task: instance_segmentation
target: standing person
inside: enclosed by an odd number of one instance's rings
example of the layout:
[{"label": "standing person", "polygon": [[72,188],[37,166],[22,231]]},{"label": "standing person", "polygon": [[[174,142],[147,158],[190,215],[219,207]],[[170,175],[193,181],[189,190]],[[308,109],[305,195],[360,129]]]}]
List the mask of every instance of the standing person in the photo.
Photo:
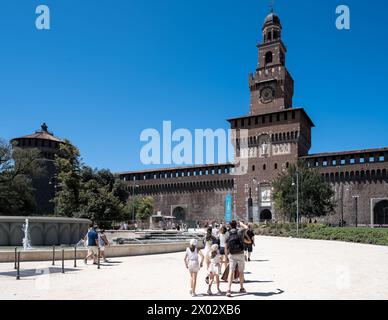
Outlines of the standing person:
[{"label": "standing person", "polygon": [[220,229],[219,235],[220,249],[219,249],[221,257],[221,270],[223,264],[226,264],[225,257],[225,253],[226,241],[228,234],[227,235],[227,230],[225,226],[222,226]]},{"label": "standing person", "polygon": [[100,257],[103,258],[104,263],[109,261],[106,259],[105,251],[105,247],[109,247],[109,245],[110,245],[105,233],[105,231],[103,228],[98,234],[98,241],[100,252]]},{"label": "standing person", "polygon": [[219,250],[219,248],[217,244],[213,244],[211,248],[209,253],[208,254],[208,258],[210,262],[208,269],[209,280],[208,295],[212,295],[212,291],[211,289],[215,279],[217,287],[218,293],[218,294],[222,294],[221,290],[220,289],[220,284],[221,262],[221,256]]},{"label": "standing person", "polygon": [[98,235],[96,231],[97,227],[98,226],[93,226],[93,224],[91,224],[87,235],[87,239],[88,253],[84,260],[84,263],[87,264],[87,261],[91,258],[93,258],[94,262],[94,264],[97,264],[98,246]]},{"label": "standing person", "polygon": [[[205,237],[203,240],[204,252],[206,267],[209,268],[210,262],[209,258],[208,260],[208,255],[211,249],[211,246],[215,244],[218,244],[218,239],[213,235],[212,230],[213,230],[211,226],[209,227],[208,227],[206,236]],[[208,285],[209,283],[209,276],[207,276],[205,280]]]},{"label": "standing person", "polygon": [[245,256],[245,260],[249,262],[251,261],[251,255],[253,251],[253,246],[255,246],[255,235],[253,231],[253,227],[252,224],[248,224],[248,229],[244,235],[244,246]]},{"label": "standing person", "polygon": [[92,231],[93,226],[94,225],[90,224],[87,232],[83,240],[85,248],[86,247],[88,246],[88,234],[91,229]]},{"label": "standing person", "polygon": [[228,290],[226,296],[231,298],[231,289],[234,275],[237,268],[239,272],[240,286],[240,293],[246,293],[244,286],[244,272],[245,268],[244,247],[244,234],[248,227],[242,223],[240,223],[241,230],[237,230],[237,222],[232,220],[231,225],[231,229],[228,233],[228,236],[226,242],[226,250],[227,260],[229,264]]},{"label": "standing person", "polygon": [[[189,270],[190,276],[190,293],[192,297],[196,297],[196,288],[198,272],[203,265],[204,256],[201,251],[201,250],[198,249],[198,241],[194,239],[190,241],[190,247],[186,249],[186,253],[184,259],[185,264],[187,269]],[[199,255],[201,257],[201,261],[199,264]]]}]

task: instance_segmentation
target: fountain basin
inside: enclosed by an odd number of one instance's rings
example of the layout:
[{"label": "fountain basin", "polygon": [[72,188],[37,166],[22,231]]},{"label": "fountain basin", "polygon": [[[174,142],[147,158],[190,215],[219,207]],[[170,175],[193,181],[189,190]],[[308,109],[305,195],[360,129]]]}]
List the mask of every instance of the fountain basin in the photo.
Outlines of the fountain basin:
[{"label": "fountain basin", "polygon": [[58,217],[24,217],[0,216],[0,246],[18,246],[22,245],[24,236],[23,230],[22,230],[27,218],[29,222],[29,233],[32,247],[36,246],[69,245],[77,244],[86,234],[91,221],[86,219],[78,219]]},{"label": "fountain basin", "polygon": [[[188,246],[188,242],[176,242],[172,243],[135,244],[123,245],[114,245],[106,248],[105,254],[109,258],[134,256],[147,255],[162,254],[169,253],[184,252]],[[21,262],[42,261],[52,261],[53,256],[53,252],[52,248],[48,247],[46,248],[42,248],[26,251],[22,251],[22,248],[18,248],[21,254]],[[64,260],[74,260],[75,253],[74,248],[57,247],[55,251],[55,259],[59,262],[62,258],[62,250],[64,250]],[[3,251],[0,247],[0,263],[11,262],[15,262],[15,248],[12,250],[8,249]],[[84,259],[87,254],[87,248],[77,248],[77,259]]]}]

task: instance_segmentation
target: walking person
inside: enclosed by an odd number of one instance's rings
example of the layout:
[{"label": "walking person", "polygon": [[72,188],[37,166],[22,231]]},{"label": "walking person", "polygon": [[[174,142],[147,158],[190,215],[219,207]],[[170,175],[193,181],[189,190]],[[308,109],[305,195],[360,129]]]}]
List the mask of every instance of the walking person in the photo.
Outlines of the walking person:
[{"label": "walking person", "polygon": [[[211,226],[209,227],[208,227],[206,236],[205,237],[203,240],[204,254],[205,258],[206,268],[208,269],[210,264],[209,255],[212,245],[217,244],[218,244],[218,239],[214,236],[212,232],[213,230]],[[207,276],[205,280],[206,284],[209,284],[209,276]]]},{"label": "walking person", "polygon": [[228,290],[226,296],[231,298],[232,292],[231,290],[233,279],[236,269],[238,269],[240,282],[240,293],[246,293],[244,286],[244,272],[245,268],[244,247],[244,234],[248,227],[244,224],[240,222],[241,229],[237,231],[237,222],[232,220],[231,225],[231,229],[228,233],[228,236],[226,242],[226,250],[227,260],[229,264]]},{"label": "walking person", "polygon": [[208,271],[209,278],[208,295],[213,295],[211,288],[215,280],[217,286],[218,294],[221,295],[222,293],[220,289],[220,284],[221,262],[221,256],[219,250],[219,248],[217,244],[213,244],[211,248],[208,259],[210,260]]},{"label": "walking person", "polygon": [[255,246],[255,235],[253,231],[253,227],[252,224],[249,224],[248,226],[248,230],[245,232],[244,237],[244,245],[245,257],[245,261],[251,262],[251,255],[253,251],[253,246]]},{"label": "walking person", "polygon": [[226,267],[225,254],[226,241],[228,234],[227,235],[227,230],[225,226],[222,226],[220,229],[219,236],[220,248],[219,248],[221,259],[221,272],[222,270],[222,265],[225,264],[225,269]]},{"label": "walking person", "polygon": [[106,236],[105,231],[103,228],[98,234],[98,241],[100,252],[100,258],[102,258],[104,262],[109,262],[106,258],[105,252],[105,248],[110,246],[109,242]]},{"label": "walking person", "polygon": [[94,264],[97,264],[98,246],[98,235],[96,231],[97,227],[98,226],[93,226],[93,224],[91,224],[89,230],[85,239],[87,242],[88,251],[87,255],[84,260],[84,263],[87,264],[88,260],[92,258],[93,258]]},{"label": "walking person", "polygon": [[[197,278],[199,270],[203,267],[204,256],[202,252],[198,248],[198,241],[194,239],[190,241],[190,247],[186,249],[186,253],[184,259],[185,264],[187,269],[189,270],[190,276],[190,293],[192,297],[197,297],[196,290]],[[201,258],[201,262],[199,262],[199,255]]]}]

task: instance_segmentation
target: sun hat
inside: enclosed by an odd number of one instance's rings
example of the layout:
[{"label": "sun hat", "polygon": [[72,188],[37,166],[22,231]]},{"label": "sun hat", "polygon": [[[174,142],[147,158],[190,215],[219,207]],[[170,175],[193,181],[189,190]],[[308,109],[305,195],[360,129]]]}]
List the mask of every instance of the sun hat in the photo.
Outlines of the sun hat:
[{"label": "sun hat", "polygon": [[190,246],[196,247],[198,245],[198,241],[196,239],[192,239],[190,242]]}]

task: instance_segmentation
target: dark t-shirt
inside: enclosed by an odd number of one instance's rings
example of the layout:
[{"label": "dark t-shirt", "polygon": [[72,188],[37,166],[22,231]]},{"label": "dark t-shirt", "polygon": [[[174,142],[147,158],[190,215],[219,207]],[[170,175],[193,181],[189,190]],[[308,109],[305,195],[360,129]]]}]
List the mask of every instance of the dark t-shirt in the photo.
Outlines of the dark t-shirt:
[{"label": "dark t-shirt", "polygon": [[252,230],[248,230],[247,232],[247,236],[253,241],[253,240],[255,236],[254,232]]},{"label": "dark t-shirt", "polygon": [[98,240],[98,235],[96,231],[94,230],[90,230],[88,233],[87,238],[88,236],[88,246],[97,246],[96,244],[96,240]]}]

